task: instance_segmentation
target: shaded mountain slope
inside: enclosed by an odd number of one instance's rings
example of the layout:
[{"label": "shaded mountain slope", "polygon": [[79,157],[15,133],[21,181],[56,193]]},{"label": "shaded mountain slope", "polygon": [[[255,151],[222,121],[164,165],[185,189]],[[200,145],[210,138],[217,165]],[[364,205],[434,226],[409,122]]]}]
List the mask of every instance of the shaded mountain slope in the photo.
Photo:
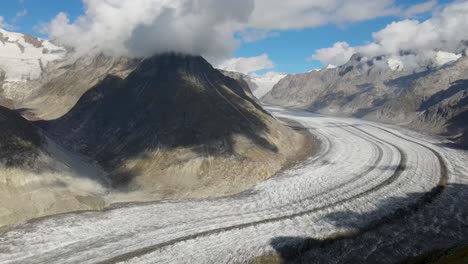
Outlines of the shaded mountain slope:
[{"label": "shaded mountain slope", "polygon": [[124,79],[110,75],[83,95],[74,108],[60,119],[38,123],[63,144],[96,160],[111,172],[114,186],[130,190],[145,190],[159,197],[203,197],[211,195],[237,192],[279,170],[286,161],[299,147],[291,142],[301,143],[303,138],[288,128],[281,125],[262,109],[252,97],[248,95],[237,81],[225,76],[200,57],[171,54],[153,56],[141,62],[135,70]]},{"label": "shaded mountain slope", "polygon": [[34,161],[38,154],[37,151],[42,142],[42,138],[33,126],[27,121],[14,112],[4,107],[0,106],[0,124],[1,128],[0,133],[0,147],[1,151],[0,158],[6,166],[20,166],[30,161]]},{"label": "shaded mountain slope", "polygon": [[30,114],[32,119],[54,119],[62,116],[70,110],[84,93],[97,84],[109,75],[125,78],[138,64],[140,60],[121,57],[115,58],[102,55],[96,56],[88,56],[75,59],[70,59],[53,65],[47,70],[42,79],[34,81],[28,82],[23,89],[32,90],[23,100],[15,101],[16,108],[20,108],[25,110]]},{"label": "shaded mountain slope", "polygon": [[4,107],[0,107],[0,225],[19,223],[30,218],[77,210],[99,209],[105,205],[102,197],[105,192],[106,181],[104,172],[84,158],[64,149],[52,141],[39,130],[18,114]]},{"label": "shaded mountain slope", "polygon": [[249,95],[253,95],[253,93],[258,87],[258,85],[254,83],[251,77],[245,74],[240,73],[236,72],[227,71],[221,70],[221,71],[224,75],[233,79],[239,82],[242,86],[245,92],[249,94]]}]

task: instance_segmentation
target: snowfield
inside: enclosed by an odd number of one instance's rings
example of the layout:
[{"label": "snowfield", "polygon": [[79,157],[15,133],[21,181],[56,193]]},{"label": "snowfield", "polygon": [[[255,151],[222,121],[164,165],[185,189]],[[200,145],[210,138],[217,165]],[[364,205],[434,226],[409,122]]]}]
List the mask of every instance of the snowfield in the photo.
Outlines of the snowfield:
[{"label": "snowfield", "polygon": [[20,86],[28,81],[40,79],[48,65],[50,63],[65,59],[67,52],[64,47],[60,47],[47,40],[39,39],[31,36],[18,33],[10,32],[0,29],[0,69],[6,72],[5,81],[3,88],[5,95],[9,98],[13,98],[19,93],[27,93],[27,89],[22,89],[22,91],[16,91]]},{"label": "snowfield", "polygon": [[[277,253],[287,258],[285,250],[288,246],[307,245],[300,253],[307,253],[313,263],[350,263],[350,258],[360,260],[354,263],[389,263],[444,246],[468,242],[468,211],[466,207],[468,176],[468,152],[443,147],[439,139],[422,136],[416,133],[359,120],[324,117],[305,112],[267,107],[276,116],[298,121],[322,142],[320,151],[317,155],[246,192],[234,196],[199,201],[167,202],[149,204],[131,205],[103,212],[91,212],[63,215],[35,221],[0,233],[0,263],[110,263],[120,262],[135,263],[245,263],[257,257]],[[342,234],[354,234],[350,238],[340,240],[318,249],[321,239],[336,237]]]}]

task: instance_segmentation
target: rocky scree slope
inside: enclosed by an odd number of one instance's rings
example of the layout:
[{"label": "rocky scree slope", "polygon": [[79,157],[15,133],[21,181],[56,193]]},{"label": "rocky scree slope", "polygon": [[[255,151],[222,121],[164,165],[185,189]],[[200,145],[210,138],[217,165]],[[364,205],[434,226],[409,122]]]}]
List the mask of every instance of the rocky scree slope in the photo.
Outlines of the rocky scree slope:
[{"label": "rocky scree slope", "polygon": [[78,210],[102,209],[104,205],[103,195],[106,187],[105,174],[100,168],[93,165],[82,157],[64,149],[52,141],[37,128],[14,111],[0,106],[0,226],[19,223],[30,218]]}]

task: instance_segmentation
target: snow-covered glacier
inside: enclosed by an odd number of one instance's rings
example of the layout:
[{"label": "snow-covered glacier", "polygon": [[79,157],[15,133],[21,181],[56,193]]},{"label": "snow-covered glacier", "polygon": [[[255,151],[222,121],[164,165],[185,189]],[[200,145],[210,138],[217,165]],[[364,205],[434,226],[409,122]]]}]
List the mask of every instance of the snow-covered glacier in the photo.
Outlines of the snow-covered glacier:
[{"label": "snow-covered glacier", "polygon": [[[247,263],[257,257],[274,254],[284,254],[281,249],[297,246],[296,241],[308,241],[301,252],[314,260],[326,255],[328,263],[344,263],[352,257],[373,263],[374,257],[383,252],[389,254],[381,263],[400,259],[412,254],[421,254],[446,241],[461,243],[468,235],[468,209],[463,204],[467,192],[460,191],[468,182],[468,156],[466,152],[445,147],[441,140],[397,128],[354,119],[334,118],[298,111],[269,107],[269,111],[279,118],[289,118],[300,123],[320,140],[322,146],[316,155],[245,192],[227,197],[214,199],[127,205],[102,212],[86,212],[51,217],[15,227],[0,233],[0,263],[7,263]],[[425,238],[423,233],[433,237],[432,243],[412,243]],[[327,244],[321,244],[324,239],[346,237]],[[401,250],[388,251],[395,247],[402,247]]]}]

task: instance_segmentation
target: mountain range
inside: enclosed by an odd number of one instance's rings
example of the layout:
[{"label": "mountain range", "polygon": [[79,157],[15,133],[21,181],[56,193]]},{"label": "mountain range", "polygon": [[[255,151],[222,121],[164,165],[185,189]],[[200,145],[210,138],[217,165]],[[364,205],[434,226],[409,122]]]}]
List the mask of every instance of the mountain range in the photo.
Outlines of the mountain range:
[{"label": "mountain range", "polygon": [[3,204],[0,216],[0,225],[16,223],[36,217],[78,210],[97,210],[119,202],[154,201],[168,199],[203,198],[238,193],[273,175],[291,162],[301,158],[310,138],[279,122],[263,109],[246,84],[229,77],[212,67],[203,57],[171,53],[157,55],[143,59],[112,57],[101,54],[78,56],[71,49],[26,35],[2,31],[0,47],[0,77],[1,129],[0,146],[5,156],[0,157],[0,199]]},{"label": "mountain range", "polygon": [[446,136],[465,144],[468,130],[468,58],[465,54],[454,57],[438,56],[439,63],[422,65],[415,67],[404,67],[402,62],[393,58],[382,56],[370,59],[356,53],[345,65],[334,68],[329,68],[302,74],[290,75],[279,81],[269,93],[262,98],[265,103],[304,109],[314,112],[329,115],[361,118],[374,121],[398,125],[428,133]]}]

